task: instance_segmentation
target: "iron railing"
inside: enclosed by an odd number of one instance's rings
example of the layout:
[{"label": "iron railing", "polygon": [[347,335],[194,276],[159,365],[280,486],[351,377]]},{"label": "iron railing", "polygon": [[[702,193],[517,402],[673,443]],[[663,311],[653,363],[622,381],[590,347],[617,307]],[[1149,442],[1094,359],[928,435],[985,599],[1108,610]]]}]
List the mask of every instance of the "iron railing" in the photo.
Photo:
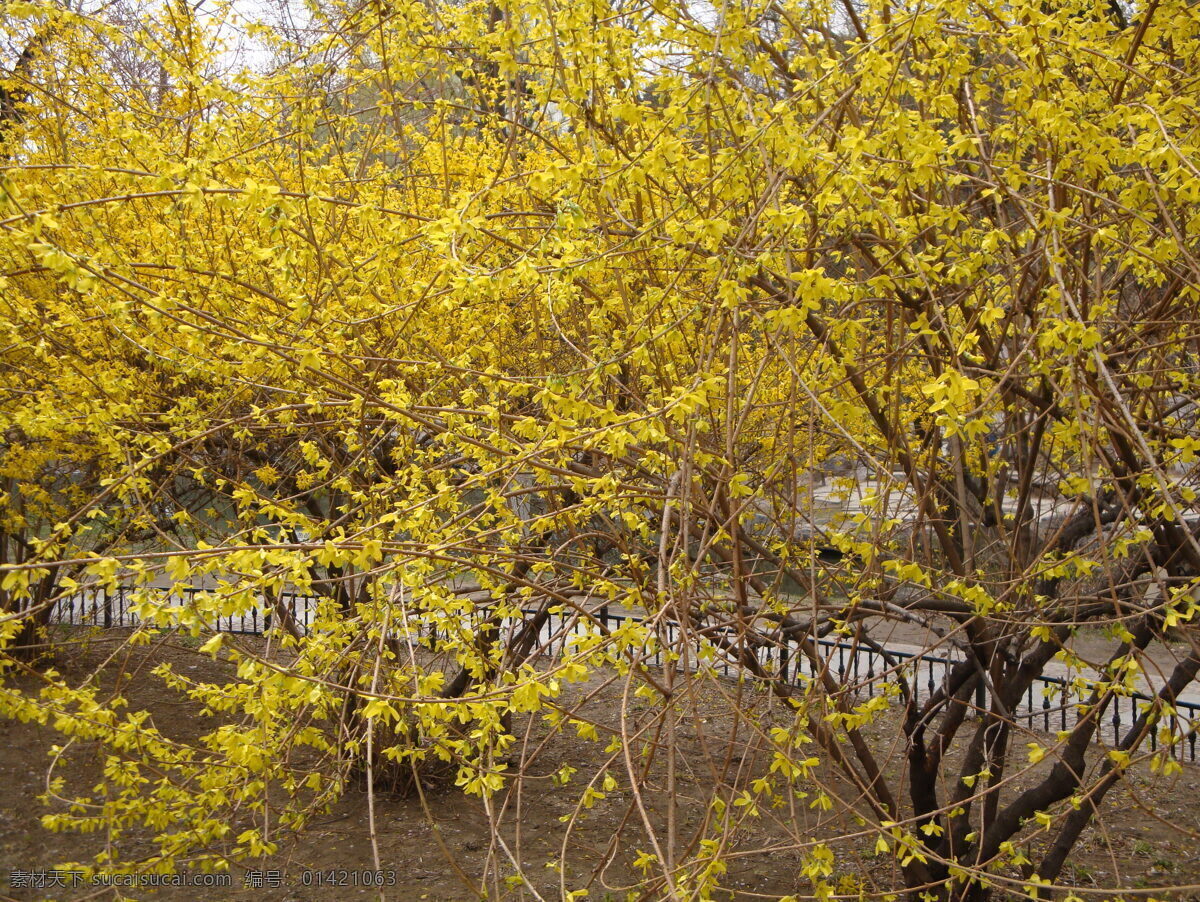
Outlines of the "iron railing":
[{"label": "iron railing", "polygon": [[[961,658],[889,648],[876,649],[852,640],[822,638],[814,640],[815,654],[804,652],[796,640],[762,639],[749,643],[745,634],[731,627],[711,627],[689,631],[696,668],[704,658],[723,676],[736,677],[740,669],[738,658],[749,652],[763,669],[792,685],[828,674],[840,685],[866,691],[880,682],[904,676],[915,705],[939,691]],[[1043,732],[1072,729],[1078,722],[1082,703],[1072,679],[1043,674],[1035,678],[1012,717],[1016,725]],[[133,589],[122,588],[82,590],[57,602],[52,622],[105,628],[138,627],[138,615],[130,609]],[[537,635],[536,655],[560,655],[567,651],[574,636],[583,636],[597,624],[605,632],[642,619],[603,607],[589,617],[565,610],[546,615]],[[1162,717],[1149,733],[1152,751],[1158,748],[1160,731],[1165,729],[1177,740],[1171,743],[1171,755],[1193,763],[1197,761],[1197,729],[1200,725],[1200,704],[1176,698],[1173,713]],[[1097,740],[1118,743],[1146,706],[1158,699],[1137,691],[1112,697],[1104,724],[1097,726]],[[206,625],[214,631],[259,635],[272,628],[272,609],[256,605],[244,614],[218,617]],[[282,591],[277,598],[301,634],[311,630],[321,596]],[[663,621],[661,641],[643,662],[661,668],[665,651],[679,645],[680,625],[673,621]],[[203,588],[162,589],[164,606],[186,606]],[[418,623],[418,635],[434,648],[442,633],[432,621]],[[982,712],[988,701],[982,682],[975,694],[974,706]],[[509,618],[500,628],[511,635],[524,621]],[[526,619],[539,614],[538,610],[524,610]]]}]

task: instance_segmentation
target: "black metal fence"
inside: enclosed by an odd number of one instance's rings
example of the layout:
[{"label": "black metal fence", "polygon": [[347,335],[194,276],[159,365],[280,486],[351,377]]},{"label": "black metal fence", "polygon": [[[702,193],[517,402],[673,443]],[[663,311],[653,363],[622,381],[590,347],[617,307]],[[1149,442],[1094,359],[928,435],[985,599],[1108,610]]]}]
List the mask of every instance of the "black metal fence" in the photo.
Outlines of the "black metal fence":
[{"label": "black metal fence", "polygon": [[[725,676],[736,676],[741,667],[736,661],[748,651],[761,668],[794,685],[829,675],[838,684],[867,693],[881,682],[904,677],[915,704],[934,695],[945,685],[953,668],[963,659],[884,647],[881,651],[853,641],[823,638],[814,640],[815,654],[806,654],[795,640],[746,642],[746,633],[729,627],[692,631],[696,652],[708,645],[713,667]],[[1037,733],[1072,729],[1077,724],[1087,697],[1079,693],[1071,679],[1042,674],[1035,678],[1019,705],[1010,715],[1016,725]],[[1193,763],[1197,761],[1197,729],[1200,725],[1200,704],[1176,698],[1172,704],[1176,713],[1163,716],[1149,733],[1151,750],[1158,750],[1160,732],[1165,729],[1175,740],[1170,746],[1172,758]],[[1110,699],[1105,721],[1097,726],[1096,741],[1118,744],[1146,707],[1157,700],[1151,695],[1135,692]],[[544,654],[560,654],[568,649],[572,635],[586,635],[589,623],[573,611],[551,615],[539,633]],[[679,625],[669,620],[663,624],[663,643],[646,656],[645,663],[661,667],[665,650],[678,645]],[[607,630],[638,619],[601,609],[593,618]],[[989,701],[985,685],[978,685],[973,703],[977,711],[985,710]],[[528,618],[538,612],[524,611]]]},{"label": "black metal fence", "polygon": [[[138,615],[131,607],[135,590],[124,587],[82,590],[57,602],[51,622],[105,628],[136,627],[141,625]],[[212,631],[243,634],[260,635],[270,629],[273,611],[257,603],[243,614],[215,617],[205,625]],[[307,632],[315,616],[320,596],[281,591],[278,600],[301,632]],[[193,602],[198,593],[211,593],[215,590],[190,587],[173,590],[159,589],[160,604],[164,607],[185,607]]]},{"label": "black metal fence", "polygon": [[[940,690],[961,658],[886,648],[879,650],[852,640],[822,638],[814,641],[815,654],[806,654],[796,641],[747,641],[746,635],[729,626],[689,631],[692,669],[707,665],[725,676],[737,676],[746,653],[752,655],[760,667],[782,680],[797,685],[815,678],[832,677],[838,684],[867,692],[881,682],[904,678],[916,704]],[[1074,728],[1085,699],[1077,695],[1072,680],[1045,674],[1035,679],[1012,717],[1015,723],[1032,731],[1049,732]],[[58,601],[52,622],[106,628],[139,626],[138,616],[131,608],[133,589],[122,588],[84,590]],[[567,609],[544,617],[534,646],[538,655],[564,655],[575,639],[593,632],[597,623],[605,632],[644,620],[603,607],[589,618]],[[1150,731],[1151,749],[1157,749],[1161,730],[1176,738],[1170,745],[1171,755],[1178,760],[1197,762],[1197,729],[1200,725],[1200,704],[1176,698],[1173,713],[1163,717]],[[1138,692],[1112,698],[1104,723],[1097,730],[1097,740],[1117,743],[1154,697]],[[259,635],[272,628],[272,609],[257,604],[243,614],[215,617],[205,625],[215,631]],[[315,619],[320,596],[281,591],[277,600],[299,632],[307,634]],[[666,620],[662,625],[661,643],[647,652],[643,662],[661,668],[665,653],[679,646],[680,624]],[[187,588],[161,592],[162,606],[183,607],[194,601],[195,594],[213,590]],[[449,634],[428,620],[418,624],[418,635],[432,647]],[[986,690],[980,685],[973,704],[981,710],[987,705]],[[512,618],[500,628],[511,636],[524,622]],[[525,610],[525,618],[538,616],[537,610]]]}]

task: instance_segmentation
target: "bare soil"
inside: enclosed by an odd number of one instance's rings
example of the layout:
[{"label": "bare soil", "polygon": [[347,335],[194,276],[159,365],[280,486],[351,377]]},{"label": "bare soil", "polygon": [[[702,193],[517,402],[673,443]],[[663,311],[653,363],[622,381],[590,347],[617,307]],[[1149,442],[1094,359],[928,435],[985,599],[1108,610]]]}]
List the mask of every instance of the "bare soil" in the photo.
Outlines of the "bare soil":
[{"label": "bare soil", "polygon": [[[88,860],[106,846],[103,836],[53,833],[40,826],[50,749],[62,736],[38,725],[0,721],[0,897],[19,900],[97,898],[308,900],[449,900],[562,898],[564,889],[589,889],[588,901],[655,897],[632,892],[643,878],[634,861],[647,845],[643,816],[661,833],[666,819],[666,774],[657,763],[640,778],[644,815],[629,790],[618,788],[588,811],[577,807],[586,779],[607,766],[624,788],[630,785],[622,756],[605,755],[606,736],[596,743],[525,717],[512,724],[520,744],[511,757],[525,759],[527,777],[490,801],[494,811],[505,809],[498,832],[479,798],[465,796],[447,780],[430,780],[419,795],[375,794],[378,853],[388,887],[354,885],[375,870],[365,790],[355,787],[301,835],[276,835],[280,850],[270,857],[233,866],[229,888],[94,889],[12,887],[11,872],[46,870],[67,861]],[[1075,856],[1070,877],[1078,887],[1127,887],[1130,898],[1200,899],[1200,768],[1188,766],[1166,780],[1138,769],[1127,786],[1108,794],[1103,822],[1086,836]],[[871,894],[895,888],[892,864],[872,854],[876,835],[862,829],[840,804],[827,814],[794,797],[777,809],[762,808],[755,818],[738,808],[720,898],[751,900],[812,892],[800,869],[812,838],[831,840],[846,888]],[[677,824],[685,841],[702,826],[714,783],[764,774],[770,762],[757,735],[791,718],[772,697],[724,680],[720,686],[707,685],[690,701],[677,729]],[[181,643],[165,642],[118,655],[101,672],[132,674],[123,690],[133,710],[147,709],[163,734],[195,742],[214,722],[197,718],[194,705],[148,672],[159,662],[168,661],[181,673],[204,680],[231,679],[232,668]],[[624,684],[593,679],[571,689],[577,699],[590,694],[585,711],[601,727],[619,728],[623,705],[628,722],[654,714],[647,701],[623,698]],[[61,650],[54,665],[71,680],[94,672],[120,645],[120,636],[92,637]],[[896,722],[885,718],[868,729],[868,740],[891,762],[903,754]],[[69,773],[84,791],[100,778],[94,750],[78,749],[71,760]],[[823,769],[813,775],[838,798],[853,801],[854,795],[838,776]],[[504,847],[522,863],[526,884],[506,885],[502,876],[515,874]],[[122,841],[122,853],[135,856],[150,836],[131,834]],[[755,722],[733,722],[729,696],[741,692],[737,703]],[[553,777],[568,763],[579,772],[565,787]],[[36,676],[22,674],[12,681],[26,690],[36,690]],[[1147,891],[1154,886],[1194,887],[1170,893]]]}]

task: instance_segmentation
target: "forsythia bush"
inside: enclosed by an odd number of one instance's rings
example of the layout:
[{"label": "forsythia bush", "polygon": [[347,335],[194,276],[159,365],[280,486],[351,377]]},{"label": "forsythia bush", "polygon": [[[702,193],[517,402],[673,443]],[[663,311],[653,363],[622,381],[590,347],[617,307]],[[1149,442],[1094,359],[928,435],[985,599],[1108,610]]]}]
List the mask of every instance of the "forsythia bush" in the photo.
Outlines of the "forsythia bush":
[{"label": "forsythia bush", "polygon": [[[667,738],[689,717],[686,685],[719,685],[714,664],[725,660],[783,704],[764,773],[733,773],[703,789],[713,815],[694,831],[634,814],[647,897],[708,898],[721,891],[732,822],[799,791],[821,763],[855,792],[808,791],[846,824],[800,840],[799,895],[848,893],[835,839],[866,834],[893,876],[852,890],[970,901],[1003,892],[1041,898],[1133,757],[1152,755],[1163,780],[1176,768],[1169,707],[1200,666],[1193,640],[1111,757],[1092,743],[1111,706],[1136,690],[1147,650],[1191,633],[1200,563],[1196,511],[1200,13],[1191,3],[786,0],[742,3],[310,2],[298,33],[246,21],[239,4],[170,2],[86,7],[8,0],[0,8],[8,55],[0,109],[0,712],[99,746],[105,781],[93,790],[54,783],[74,804],[46,816],[51,829],[154,834],[154,853],[89,862],[99,870],[213,869],[273,850],[277,831],[300,829],[359,778],[399,787],[436,772],[487,800],[525,778],[514,714],[608,744],[617,778],[597,774],[583,801],[642,778],[631,754],[675,760],[641,727],[604,736],[566,700],[579,683],[613,675],[637,687]],[[142,619],[127,642],[189,634],[230,669],[228,682],[202,682],[162,664],[155,675],[215,720],[198,744],[168,738],[140,711],[55,669],[56,613],[77,591],[121,587]],[[752,651],[789,642],[818,662],[817,636],[868,636],[890,620],[930,629],[961,654],[936,693],[898,679],[857,695],[834,674],[790,683]],[[1054,659],[1074,667],[1071,635],[1092,621],[1109,629],[1113,655],[1077,681],[1078,719],[1029,755],[1010,714]],[[218,617],[271,616],[268,646],[212,632]],[[563,655],[537,655],[541,627],[575,616],[576,635]],[[279,599],[292,591],[322,598],[310,624],[296,624]],[[866,737],[890,716],[904,737],[899,753]],[[635,616],[616,628],[598,614],[603,605]]]}]

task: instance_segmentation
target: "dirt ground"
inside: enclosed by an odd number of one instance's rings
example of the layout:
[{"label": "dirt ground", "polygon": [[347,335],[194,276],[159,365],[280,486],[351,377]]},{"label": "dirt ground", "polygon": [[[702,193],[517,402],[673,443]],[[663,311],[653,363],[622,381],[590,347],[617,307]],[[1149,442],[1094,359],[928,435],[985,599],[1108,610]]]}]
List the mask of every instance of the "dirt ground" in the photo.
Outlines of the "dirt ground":
[{"label": "dirt ground", "polygon": [[[0,897],[15,899],[139,898],[171,900],[337,900],[355,898],[398,900],[560,899],[565,889],[588,889],[588,901],[652,898],[629,892],[643,879],[634,861],[647,844],[633,795],[618,788],[567,826],[583,789],[578,779],[562,787],[553,777],[568,763],[583,777],[608,766],[619,777],[627,776],[622,764],[604,753],[605,742],[588,742],[568,730],[546,740],[551,729],[541,718],[514,722],[529,777],[490,803],[505,812],[496,831],[481,800],[465,796],[449,782],[433,780],[423,788],[423,797],[376,794],[375,811],[381,875],[376,878],[365,791],[355,787],[300,835],[280,836],[277,854],[232,868],[229,887],[99,888],[60,886],[29,886],[53,878],[41,873],[69,860],[88,860],[105,847],[103,836],[53,833],[41,827],[49,748],[62,737],[36,725],[0,720]],[[1200,899],[1200,768],[1187,765],[1179,775],[1151,780],[1148,771],[1135,774],[1129,786],[1109,793],[1104,822],[1081,843],[1069,877],[1080,887],[1127,887],[1131,898]],[[807,840],[860,831],[838,808],[826,815],[794,800],[777,810],[763,810],[758,818],[744,818],[732,834],[730,863],[716,898],[746,900],[808,894],[812,886],[800,874]],[[716,773],[765,774],[770,761],[746,724],[734,725],[724,694],[739,691],[733,682],[697,694],[678,730],[678,830],[685,838],[702,823]],[[148,673],[160,661],[169,661],[179,672],[198,679],[228,679],[231,669],[182,644],[165,643],[137,651],[124,667],[135,675],[125,691],[133,709],[147,709],[163,733],[194,741],[213,724],[195,717],[194,704]],[[837,841],[837,869],[851,887],[871,893],[894,887],[892,865],[873,855],[874,833]],[[56,666],[71,679],[89,674],[120,642],[111,635],[81,641],[59,656]],[[603,686],[595,679],[572,689],[578,695],[592,694],[588,710],[599,723],[620,723],[621,684]],[[644,778],[645,815],[660,831],[666,818],[664,771],[653,767]],[[777,701],[744,689],[739,704],[751,711],[763,731],[786,717]],[[101,773],[93,756],[83,749],[72,761],[71,775],[86,792]],[[868,739],[882,749],[896,749],[897,724],[883,720],[869,729]],[[515,874],[507,853],[522,862],[526,884],[505,885],[503,877]],[[817,777],[841,796],[848,788],[828,772]],[[123,852],[134,855],[145,838],[133,833],[124,840]],[[628,711],[650,715],[649,703],[631,699]],[[1147,892],[1165,885],[1197,887],[1172,894]],[[34,678],[20,675],[13,682],[29,690]],[[378,879],[384,888],[361,885]]]}]

